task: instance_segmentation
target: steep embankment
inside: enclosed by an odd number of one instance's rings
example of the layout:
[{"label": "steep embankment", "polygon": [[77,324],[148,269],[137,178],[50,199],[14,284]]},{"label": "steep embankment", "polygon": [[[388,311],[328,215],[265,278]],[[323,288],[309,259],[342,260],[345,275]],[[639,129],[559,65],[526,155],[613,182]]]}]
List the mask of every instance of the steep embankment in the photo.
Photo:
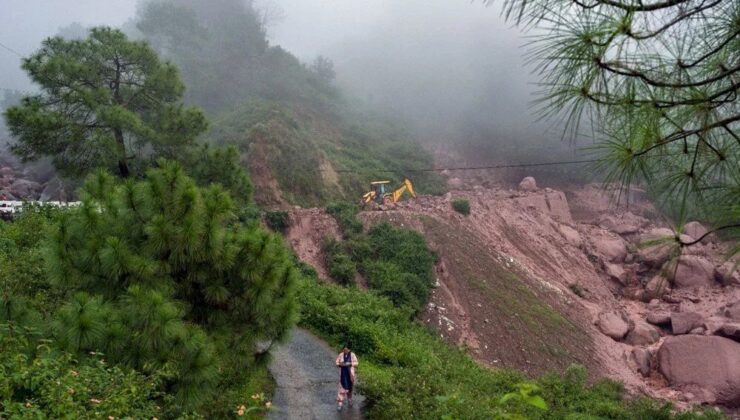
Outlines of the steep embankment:
[{"label": "steep embankment", "polygon": [[[666,229],[650,218],[657,214],[650,204],[634,198],[631,208],[615,208],[591,186],[568,192],[574,210],[563,192],[548,189],[525,191],[475,188],[454,191],[443,197],[422,197],[382,211],[366,211],[359,215],[366,225],[386,221],[420,231],[439,256],[436,285],[429,304],[419,318],[451,343],[466,347],[474,358],[487,365],[509,367],[533,374],[562,369],[575,362],[589,366],[592,376],[604,376],[622,380],[630,391],[680,401],[718,403],[731,406],[737,397],[737,373],[730,368],[736,355],[709,356],[717,338],[731,349],[737,337],[736,321],[740,289],[730,284],[737,281],[737,272],[722,267],[723,244],[710,242],[688,251],[693,255],[682,258],[674,278],[664,279],[661,274],[670,264],[670,251],[665,244],[647,249],[639,243]],[[330,217],[318,210],[309,210],[311,220],[321,219],[329,229],[319,228],[311,235],[296,234],[294,229],[288,235],[301,258],[321,266],[320,244],[322,232],[337,232]],[[473,211],[469,217],[463,216],[450,209],[454,198],[469,199]],[[703,369],[718,370],[723,375],[718,381],[697,373]],[[674,289],[656,289],[657,278]],[[691,332],[696,338],[692,341],[679,335]],[[300,225],[302,210],[292,213]],[[688,355],[687,348],[697,349]]]}]

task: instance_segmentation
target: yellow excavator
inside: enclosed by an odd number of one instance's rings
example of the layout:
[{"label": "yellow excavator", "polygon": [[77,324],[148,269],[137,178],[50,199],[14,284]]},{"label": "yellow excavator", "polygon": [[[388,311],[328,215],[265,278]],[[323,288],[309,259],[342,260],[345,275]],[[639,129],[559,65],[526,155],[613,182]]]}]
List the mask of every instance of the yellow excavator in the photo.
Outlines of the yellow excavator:
[{"label": "yellow excavator", "polygon": [[416,194],[412,183],[409,179],[405,179],[402,185],[398,188],[392,191],[389,188],[390,181],[375,181],[371,182],[371,190],[363,195],[361,203],[363,207],[373,202],[379,205],[391,203],[398,203],[405,192],[408,192],[411,196],[415,198]]}]

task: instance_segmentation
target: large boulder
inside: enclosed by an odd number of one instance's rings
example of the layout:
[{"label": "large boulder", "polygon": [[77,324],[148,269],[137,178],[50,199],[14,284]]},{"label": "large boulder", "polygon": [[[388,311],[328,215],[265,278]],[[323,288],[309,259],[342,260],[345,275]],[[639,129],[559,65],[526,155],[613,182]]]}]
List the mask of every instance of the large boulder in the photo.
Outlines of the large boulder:
[{"label": "large boulder", "polygon": [[639,241],[639,247],[638,256],[643,263],[650,267],[657,268],[662,266],[665,262],[669,260],[675,250],[677,250],[675,239],[675,233],[669,229],[665,228],[655,228],[640,236]]},{"label": "large boulder", "polygon": [[600,218],[599,223],[600,226],[606,229],[621,235],[627,235],[636,233],[648,223],[647,219],[635,215],[629,212],[627,212],[619,217],[612,215],[606,215]]},{"label": "large boulder", "polygon": [[[698,240],[710,231],[705,226],[700,223],[696,221],[693,221],[686,224],[683,229],[684,233],[690,237],[694,240]],[[708,242],[708,237],[702,239],[703,244]]]},{"label": "large boulder", "polygon": [[5,167],[0,168],[0,177],[6,178],[15,176],[15,172],[13,168],[8,166],[3,166]]},{"label": "large boulder", "polygon": [[658,299],[670,291],[670,281],[660,274],[658,274],[651,278],[645,286],[645,291],[644,298],[648,300],[654,299]]},{"label": "large boulder", "polygon": [[579,247],[581,246],[583,241],[579,232],[575,229],[569,226],[565,225],[560,225],[559,230],[564,239],[569,243],[574,246]]},{"label": "large boulder", "polygon": [[712,284],[714,279],[714,265],[704,257],[693,255],[683,255],[679,257],[673,278],[673,285],[678,288],[703,287],[708,286]]},{"label": "large boulder", "polygon": [[658,341],[660,337],[660,333],[657,328],[643,321],[639,320],[634,322],[634,328],[626,335],[625,342],[632,345],[640,346],[644,346],[652,344]]},{"label": "large boulder", "polygon": [[740,406],[740,344],[726,338],[713,336],[686,335],[677,337],[670,337],[665,340],[658,351],[658,364],[660,372],[664,375],[671,385],[689,391],[704,402],[735,406]]},{"label": "large boulder", "polygon": [[731,339],[735,341],[740,342],[740,323],[727,323],[718,328],[714,333],[716,335]]},{"label": "large boulder", "polygon": [[625,242],[619,237],[614,237],[602,235],[591,239],[596,252],[603,256],[608,262],[623,262],[627,254],[627,248]]},{"label": "large boulder", "polygon": [[624,338],[630,330],[630,325],[627,319],[623,315],[613,311],[606,312],[603,312],[598,315],[597,323],[596,323],[600,331],[604,334],[618,341]]},{"label": "large boulder", "polygon": [[677,335],[682,334],[686,334],[694,329],[703,326],[703,316],[695,312],[675,312],[670,315],[672,333]]},{"label": "large boulder", "polygon": [[666,325],[670,323],[671,319],[671,314],[666,312],[652,312],[647,315],[646,320],[649,323],[655,325]]},{"label": "large boulder", "polygon": [[725,286],[740,286],[740,270],[737,269],[737,265],[733,261],[728,261],[714,269],[714,277],[716,281]]},{"label": "large boulder", "polygon": [[526,191],[530,192],[539,190],[538,189],[537,184],[535,178],[531,177],[525,177],[520,183],[518,187],[520,191]]},{"label": "large boulder", "polygon": [[605,270],[607,274],[613,280],[623,285],[627,285],[629,276],[626,270],[620,264],[606,263],[605,266]]}]

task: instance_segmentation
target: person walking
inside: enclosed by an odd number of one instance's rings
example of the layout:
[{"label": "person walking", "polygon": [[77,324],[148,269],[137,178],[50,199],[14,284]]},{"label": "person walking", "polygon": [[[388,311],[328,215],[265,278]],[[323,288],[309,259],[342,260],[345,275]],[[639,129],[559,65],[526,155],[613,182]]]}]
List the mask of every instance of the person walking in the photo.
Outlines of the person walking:
[{"label": "person walking", "polygon": [[343,348],[341,354],[340,352],[336,359],[336,365],[340,370],[340,380],[338,385],[337,402],[337,410],[340,412],[346,399],[349,406],[353,406],[353,387],[355,380],[355,369],[358,365],[358,360],[355,354],[351,352],[349,344],[346,344]]}]

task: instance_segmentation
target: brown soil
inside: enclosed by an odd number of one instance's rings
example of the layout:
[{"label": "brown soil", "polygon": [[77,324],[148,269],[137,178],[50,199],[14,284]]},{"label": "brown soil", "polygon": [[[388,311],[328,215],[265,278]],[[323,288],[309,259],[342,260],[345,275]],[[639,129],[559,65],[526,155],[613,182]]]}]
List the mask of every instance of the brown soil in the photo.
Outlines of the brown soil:
[{"label": "brown soil", "polygon": [[[440,257],[436,270],[437,283],[428,305],[419,318],[446,340],[469,350],[471,355],[485,365],[515,368],[533,375],[565,368],[575,362],[588,366],[593,377],[608,377],[622,381],[630,392],[673,400],[680,406],[693,402],[690,396],[668,387],[664,378],[655,371],[646,379],[637,372],[631,354],[633,346],[613,340],[600,332],[593,322],[602,311],[621,311],[632,321],[644,320],[649,310],[696,311],[707,317],[715,316],[723,305],[740,300],[740,288],[713,286],[701,289],[675,291],[664,300],[648,303],[627,298],[630,290],[640,288],[654,273],[643,270],[633,260],[636,254],[635,241],[641,231],[664,225],[651,204],[633,191],[630,206],[617,207],[594,186],[574,188],[564,193],[548,189],[527,193],[499,187],[489,188],[474,186],[464,190],[455,190],[443,197],[424,196],[377,211],[364,212],[360,216],[366,226],[383,220],[420,231]],[[300,222],[289,232],[289,239],[302,259],[324,272],[319,240],[328,232],[338,236],[338,230],[331,217],[318,210],[299,210],[294,215]],[[628,273],[624,284],[612,280],[606,271],[609,260],[597,243],[606,240],[626,243],[629,263],[613,262]],[[715,264],[721,263],[725,245],[712,244],[695,249]],[[451,210],[451,200],[463,197],[471,202],[472,213],[467,218]],[[654,352],[670,331],[663,331],[661,341],[645,348]]]}]

